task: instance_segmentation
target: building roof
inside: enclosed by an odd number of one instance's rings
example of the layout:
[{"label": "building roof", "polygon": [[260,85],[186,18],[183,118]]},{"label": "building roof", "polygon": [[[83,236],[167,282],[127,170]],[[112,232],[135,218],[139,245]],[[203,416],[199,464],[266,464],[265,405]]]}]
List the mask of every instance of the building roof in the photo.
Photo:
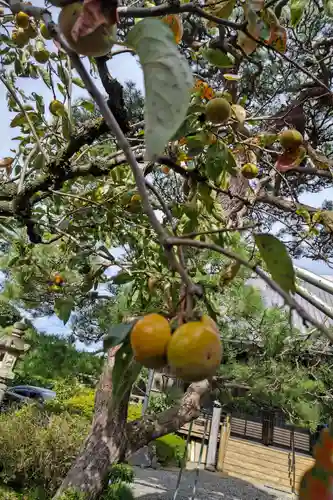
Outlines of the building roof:
[{"label": "building roof", "polygon": [[[248,283],[261,291],[262,297],[265,304],[269,307],[283,307],[284,302],[278,293],[274,291],[260,278],[251,278]],[[303,298],[297,295],[295,298],[298,303],[313,317],[327,327],[333,326],[333,320],[331,319]],[[333,295],[303,280],[298,279],[298,284],[323,302],[333,310]],[[303,332],[307,331],[308,327],[304,326],[303,321],[296,311],[293,311],[293,325],[301,331]],[[333,281],[333,276],[320,276],[330,281]]]}]

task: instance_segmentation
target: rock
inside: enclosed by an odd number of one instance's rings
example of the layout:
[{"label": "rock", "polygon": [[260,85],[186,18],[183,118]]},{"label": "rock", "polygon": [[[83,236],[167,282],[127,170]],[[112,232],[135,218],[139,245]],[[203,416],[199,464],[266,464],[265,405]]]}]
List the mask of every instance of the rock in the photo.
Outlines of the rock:
[{"label": "rock", "polygon": [[151,467],[151,463],[152,461],[150,457],[148,446],[145,446],[132,455],[128,461],[130,465],[134,466],[138,466],[142,468],[147,468]]}]

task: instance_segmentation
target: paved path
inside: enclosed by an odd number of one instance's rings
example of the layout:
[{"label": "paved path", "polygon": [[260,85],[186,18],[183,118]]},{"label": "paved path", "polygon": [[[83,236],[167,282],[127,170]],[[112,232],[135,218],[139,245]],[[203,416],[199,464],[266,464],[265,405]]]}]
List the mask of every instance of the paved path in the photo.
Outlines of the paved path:
[{"label": "paved path", "polygon": [[[292,496],[263,486],[253,485],[240,479],[228,477],[221,477],[216,474],[205,471],[200,471],[199,478],[195,500],[287,500]],[[134,467],[136,479],[135,478],[134,491],[135,497],[141,500],[172,500],[177,480],[178,471],[172,471],[147,469],[143,469],[139,467]],[[183,500],[191,498],[195,475],[195,471],[184,471],[177,500]]]}]

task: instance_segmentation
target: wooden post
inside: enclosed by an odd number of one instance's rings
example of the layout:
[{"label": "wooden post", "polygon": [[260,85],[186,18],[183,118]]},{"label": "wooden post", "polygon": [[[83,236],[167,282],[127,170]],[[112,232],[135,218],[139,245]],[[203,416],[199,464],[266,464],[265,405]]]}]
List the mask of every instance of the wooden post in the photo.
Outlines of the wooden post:
[{"label": "wooden post", "polygon": [[216,471],[216,456],[218,439],[218,435],[220,426],[221,412],[221,405],[218,401],[214,401],[214,405],[209,438],[207,455],[206,468],[207,470]]},{"label": "wooden post", "polygon": [[222,472],[224,467],[224,463],[227,447],[230,434],[230,417],[231,416],[227,415],[222,425],[221,426],[221,431],[220,444],[218,454],[217,470]]}]

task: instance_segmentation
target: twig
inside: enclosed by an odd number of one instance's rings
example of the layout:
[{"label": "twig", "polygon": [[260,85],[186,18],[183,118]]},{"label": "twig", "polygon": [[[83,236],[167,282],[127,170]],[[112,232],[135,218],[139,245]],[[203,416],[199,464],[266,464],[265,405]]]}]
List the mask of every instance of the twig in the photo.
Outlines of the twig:
[{"label": "twig", "polygon": [[39,138],[37,134],[34,126],[28,114],[17,95],[16,91],[15,91],[7,80],[3,77],[1,73],[0,74],[0,79],[1,81],[5,86],[13,98],[23,114],[24,114],[30,129],[33,135],[39,150],[44,157],[45,161],[48,162],[48,157],[43,148],[40,142]]},{"label": "twig", "polygon": [[251,226],[236,227],[228,228],[224,228],[199,232],[192,232],[190,233],[182,234],[181,238],[193,238],[202,235],[206,235],[219,233],[230,232],[236,232],[251,230],[258,226],[256,225],[249,225]]},{"label": "twig", "polygon": [[38,148],[37,145],[29,152],[29,153],[25,161],[21,172],[20,175],[17,191],[18,194],[22,191],[25,178],[27,169],[32,158]]},{"label": "twig", "polygon": [[182,245],[213,250],[224,255],[229,258],[237,261],[242,265],[253,271],[267,284],[283,298],[285,302],[293,309],[306,321],[310,323],[320,331],[333,343],[333,333],[314,318],[304,309],[286,292],[261,269],[256,264],[252,264],[245,259],[231,251],[215,244],[211,243],[202,242],[195,240],[172,237],[169,237],[167,241],[170,245]]},{"label": "twig", "polygon": [[251,35],[246,28],[242,30],[249,38],[268,50],[270,50],[285,60],[305,74],[323,88],[328,91],[329,94],[332,94],[332,91],[318,78],[314,74],[309,72],[306,68],[303,67],[294,60],[290,59],[288,56],[281,52],[280,52],[271,45],[265,43]]},{"label": "twig", "polygon": [[170,223],[171,226],[174,233],[176,232],[176,227],[174,223],[172,215],[167,205],[164,201],[163,199],[158,192],[158,190],[151,184],[149,180],[145,179],[146,186],[151,190],[157,199],[160,203],[167,218]]},{"label": "twig", "polygon": [[129,18],[133,17],[134,18],[159,17],[169,14],[190,13],[195,14],[208,20],[215,22],[216,24],[232,28],[236,30],[244,28],[245,25],[219,18],[207,12],[193,3],[181,4],[162,3],[161,5],[147,8],[135,7],[119,7],[118,10],[119,17]]}]

